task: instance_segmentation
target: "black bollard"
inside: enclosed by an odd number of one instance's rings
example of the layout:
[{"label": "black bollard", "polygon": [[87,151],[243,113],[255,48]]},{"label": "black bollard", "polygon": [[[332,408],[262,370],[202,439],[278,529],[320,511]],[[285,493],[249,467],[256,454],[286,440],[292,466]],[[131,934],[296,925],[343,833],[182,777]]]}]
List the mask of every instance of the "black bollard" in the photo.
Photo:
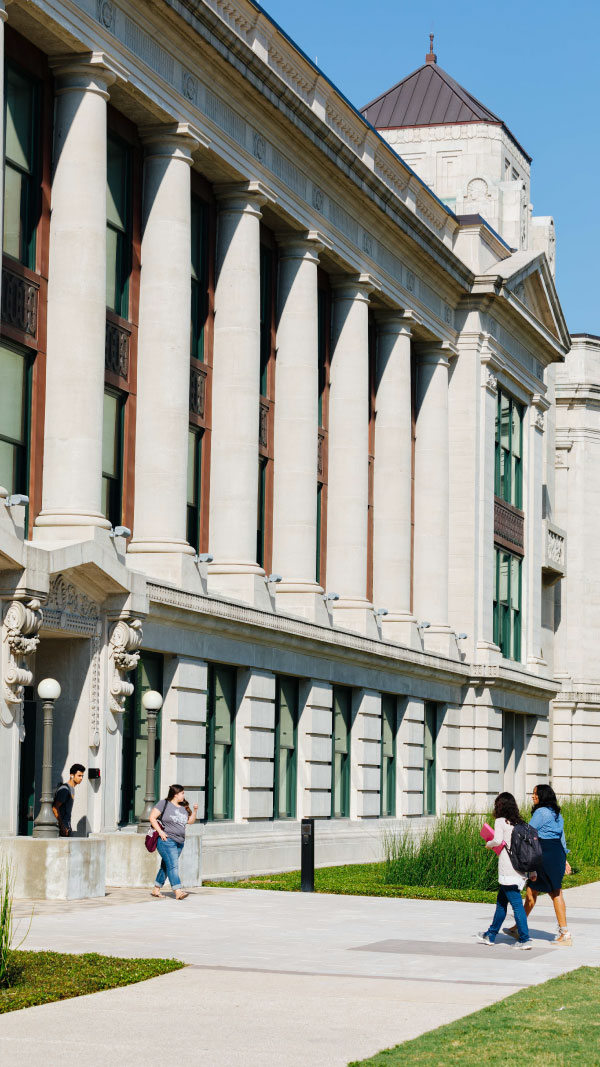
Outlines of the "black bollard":
[{"label": "black bollard", "polygon": [[314,818],[301,819],[301,892],[314,892]]}]

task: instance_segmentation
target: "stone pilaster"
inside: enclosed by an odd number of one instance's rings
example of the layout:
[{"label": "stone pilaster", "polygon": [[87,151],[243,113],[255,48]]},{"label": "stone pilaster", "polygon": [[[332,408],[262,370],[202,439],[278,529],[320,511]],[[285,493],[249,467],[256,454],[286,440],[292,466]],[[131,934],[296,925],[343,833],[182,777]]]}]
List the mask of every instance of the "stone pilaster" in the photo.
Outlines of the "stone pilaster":
[{"label": "stone pilaster", "polygon": [[318,293],[317,282],[318,256],[323,247],[314,231],[303,235],[286,235],[279,238],[279,269],[276,390],[274,435],[276,450],[274,474],[273,571],[284,578],[276,587],[277,607],[327,622],[321,587],[316,582],[318,411]]},{"label": "stone pilaster", "polygon": [[410,646],[418,642],[415,620],[411,612],[411,539],[412,455],[411,379],[411,331],[401,312],[389,312],[378,315],[374,487],[373,575],[373,600],[376,607],[387,609],[388,614],[381,617],[382,634],[385,639],[399,642]]},{"label": "stone pilaster", "polygon": [[135,567],[188,588],[201,585],[199,574],[192,561],[194,550],[186,541],[187,465],[190,374],[191,257],[190,174],[192,155],[202,136],[183,122],[172,126],[148,128],[141,133],[146,146],[141,276],[136,441],[135,512],[134,536],[127,553]]},{"label": "stone pilaster", "polygon": [[425,650],[459,658],[455,636],[448,623],[449,513],[448,353],[441,345],[431,345],[420,349],[417,376],[417,414],[415,460],[414,602],[416,619],[431,624],[421,632]]},{"label": "stone pilaster", "polygon": [[220,199],[217,244],[212,404],[210,523],[210,551],[215,560],[208,568],[208,589],[258,605],[270,606],[263,571],[256,561],[260,375],[260,229],[261,207],[271,196],[258,181],[217,189]]},{"label": "stone pilaster", "polygon": [[381,759],[381,693],[372,690],[360,689],[353,691],[353,709],[350,754],[351,763],[350,810],[351,819],[379,818],[380,810]]},{"label": "stone pilaster", "polygon": [[50,62],[55,75],[54,167],[53,172],[48,297],[44,467],[42,510],[36,521],[36,536],[43,539],[76,540],[93,536],[94,529],[111,527],[101,511],[102,445],[106,304],[106,191],[107,167],[106,112],[109,85],[125,73],[101,52],[57,57]]},{"label": "stone pilaster", "polygon": [[298,817],[330,818],[331,812],[332,764],[332,722],[333,690],[330,684],[319,681],[300,684],[300,703],[301,711],[298,728]]},{"label": "stone pilaster", "polygon": [[369,294],[375,286],[369,275],[347,276],[335,280],[333,311],[333,344],[329,398],[327,554],[327,583],[329,591],[336,592],[340,599],[332,604],[332,614],[337,625],[377,637],[372,606],[366,598],[367,564],[369,344],[368,327]]},{"label": "stone pilaster", "polygon": [[276,675],[266,672],[250,670],[240,673],[239,690],[241,697],[236,717],[235,776],[235,811],[237,820],[272,819],[273,813],[275,702]]},{"label": "stone pilaster", "polygon": [[542,507],[543,461],[545,414],[549,406],[545,397],[535,393],[530,406],[524,428],[527,438],[527,489],[524,501],[527,551],[523,562],[522,595],[522,611],[525,622],[524,643],[522,647],[522,659],[526,662],[528,669],[538,673],[547,673],[547,665],[543,655],[541,625],[542,601],[542,568],[544,548],[543,539]]},{"label": "stone pilaster", "polygon": [[408,698],[401,704],[397,742],[397,756],[398,764],[397,785],[398,793],[397,816],[423,815],[424,791],[424,703],[422,699]]}]

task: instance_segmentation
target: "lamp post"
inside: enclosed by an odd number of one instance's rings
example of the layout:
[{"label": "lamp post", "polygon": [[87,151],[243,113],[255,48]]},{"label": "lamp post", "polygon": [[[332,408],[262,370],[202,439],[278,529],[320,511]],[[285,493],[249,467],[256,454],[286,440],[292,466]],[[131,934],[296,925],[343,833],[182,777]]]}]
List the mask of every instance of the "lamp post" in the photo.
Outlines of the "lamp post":
[{"label": "lamp post", "polygon": [[145,804],[138,825],[138,832],[145,834],[150,826],[150,815],[156,800],[154,790],[155,758],[156,727],[157,715],[163,704],[163,696],[157,691],[149,690],[143,694],[141,701],[147,715],[147,755]]},{"label": "lamp post", "polygon": [[39,698],[43,701],[43,753],[42,776],[41,805],[37,816],[34,821],[32,836],[42,838],[56,838],[59,834],[58,825],[52,810],[53,791],[52,782],[52,744],[54,703],[61,695],[61,686],[55,679],[45,678],[39,684],[37,690]]}]

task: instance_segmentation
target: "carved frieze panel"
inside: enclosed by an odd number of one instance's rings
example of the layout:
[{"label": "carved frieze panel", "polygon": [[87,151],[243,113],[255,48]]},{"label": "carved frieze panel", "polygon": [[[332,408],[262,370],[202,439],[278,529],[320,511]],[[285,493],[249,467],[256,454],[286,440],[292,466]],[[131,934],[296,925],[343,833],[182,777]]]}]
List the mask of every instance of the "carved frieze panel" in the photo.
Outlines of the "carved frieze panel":
[{"label": "carved frieze panel", "polygon": [[566,574],[566,532],[545,518],[543,526],[544,542],[544,555],[543,568],[546,573],[546,580],[557,581]]},{"label": "carved frieze panel", "polygon": [[48,600],[44,608],[44,629],[61,630],[86,636],[90,636],[96,633],[99,617],[99,606],[82,592],[66,580],[63,574],[58,574],[51,579]]},{"label": "carved frieze panel", "polygon": [[319,430],[318,435],[317,469],[317,474],[319,478],[323,478],[324,474],[324,461],[325,439],[324,431]]},{"label": "carved frieze panel", "polygon": [[496,543],[519,555],[524,555],[524,517],[523,512],[495,496],[494,503],[494,539]]},{"label": "carved frieze panel", "polygon": [[25,333],[32,338],[37,337],[38,305],[39,285],[3,266],[2,273],[2,291],[1,314],[2,322]]},{"label": "carved frieze panel", "polygon": [[269,438],[268,428],[269,422],[269,405],[261,400],[260,404],[259,425],[259,447],[265,450],[268,450]]},{"label": "carved frieze panel", "polygon": [[127,329],[107,319],[105,333],[105,370],[113,373],[123,378],[128,378],[129,368],[129,357],[130,333]]}]

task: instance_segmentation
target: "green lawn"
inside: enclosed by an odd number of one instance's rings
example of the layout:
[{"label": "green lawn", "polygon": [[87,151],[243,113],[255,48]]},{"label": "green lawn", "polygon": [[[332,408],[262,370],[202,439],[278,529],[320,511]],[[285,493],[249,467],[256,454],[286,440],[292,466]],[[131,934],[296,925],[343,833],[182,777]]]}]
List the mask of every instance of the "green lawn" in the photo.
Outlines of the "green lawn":
[{"label": "green lawn", "polygon": [[11,953],[10,970],[11,986],[0,991],[0,1013],[11,1011],[139,982],[179,969],[185,965],[174,959],[128,959],[99,955],[95,953],[70,955],[47,951],[41,952],[15,951]]},{"label": "green lawn", "polygon": [[351,1063],[348,1067],[443,1067],[508,1067],[521,1063],[529,1067],[597,1067],[600,1062],[600,1014],[597,1009],[600,992],[600,968],[582,967],[575,971],[519,992],[480,1011],[364,1060]]},{"label": "green lawn", "polygon": [[[412,898],[494,903],[497,892],[430,886],[425,887],[387,884],[384,880],[386,863],[378,863],[322,868],[315,871],[315,891],[319,893]],[[203,885],[297,892],[300,891],[300,871],[261,876],[235,881],[206,881]],[[563,888],[600,880],[600,868],[589,867],[565,878]]]}]

